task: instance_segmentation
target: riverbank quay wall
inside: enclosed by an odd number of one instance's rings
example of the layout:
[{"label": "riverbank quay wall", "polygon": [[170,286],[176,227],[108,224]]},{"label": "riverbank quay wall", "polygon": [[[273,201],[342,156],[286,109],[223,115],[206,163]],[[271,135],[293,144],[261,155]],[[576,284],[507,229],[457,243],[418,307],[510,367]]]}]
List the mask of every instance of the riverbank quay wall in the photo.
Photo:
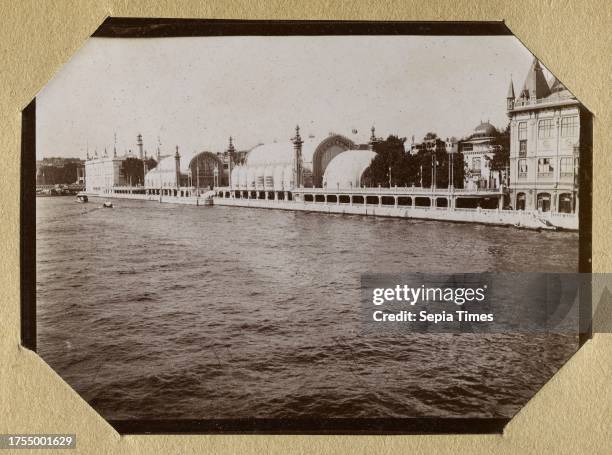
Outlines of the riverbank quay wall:
[{"label": "riverbank quay wall", "polygon": [[556,227],[568,230],[578,230],[577,216],[566,214],[542,214],[537,212],[491,209],[472,209],[429,207],[404,207],[384,206],[369,204],[356,204],[350,205],[346,203],[332,204],[320,202],[286,201],[278,200],[238,199],[215,197],[213,205],[225,206],[302,211],[335,214],[375,216],[398,218],[446,221],[508,226],[519,226],[531,229],[538,229],[547,227],[547,222]]},{"label": "riverbank quay wall", "polygon": [[142,200],[163,203],[183,204],[201,206],[213,204],[213,191],[202,192],[190,191],[187,189],[174,193],[153,194],[144,192],[141,188],[136,187],[132,189],[127,187],[119,187],[118,189],[102,192],[89,192],[85,193],[88,197],[107,199],[111,198],[116,199],[121,199]]},{"label": "riverbank quay wall", "polygon": [[[235,197],[235,193],[220,188],[213,191],[202,192],[187,188],[168,194],[148,194],[141,189],[135,188],[120,187],[113,191],[86,194],[92,197],[140,200],[162,203],[184,204],[201,206],[212,205],[300,211],[337,214],[390,217],[395,218],[434,220],[508,226],[517,226],[533,229],[545,228],[549,225],[567,230],[578,230],[578,218],[576,214],[530,211],[473,208],[457,208],[448,194],[439,189],[430,196],[431,206],[415,206],[416,197],[425,198],[420,192],[415,192],[408,205],[400,205],[401,199],[409,194],[397,195],[393,198],[383,190],[375,189],[357,189],[347,199],[325,192],[321,189],[302,189],[280,194],[258,194],[265,198]],[[449,202],[446,207],[438,207],[434,205],[436,198],[446,198]]]}]

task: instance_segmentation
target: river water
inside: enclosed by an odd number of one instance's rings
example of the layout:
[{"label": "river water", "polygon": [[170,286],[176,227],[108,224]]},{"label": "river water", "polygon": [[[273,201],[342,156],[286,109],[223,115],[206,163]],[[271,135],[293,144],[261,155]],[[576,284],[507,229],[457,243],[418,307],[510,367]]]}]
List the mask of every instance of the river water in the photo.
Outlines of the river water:
[{"label": "river water", "polygon": [[47,363],[103,416],[109,419],[291,417],[512,417],[577,349],[576,337],[517,334],[362,334],[359,285],[361,273],[520,271],[577,271],[578,241],[577,233],[535,232],[479,225],[226,207],[199,207],[115,199],[115,209],[101,209],[101,199],[78,205],[72,198],[37,198],[37,272],[38,352]]}]

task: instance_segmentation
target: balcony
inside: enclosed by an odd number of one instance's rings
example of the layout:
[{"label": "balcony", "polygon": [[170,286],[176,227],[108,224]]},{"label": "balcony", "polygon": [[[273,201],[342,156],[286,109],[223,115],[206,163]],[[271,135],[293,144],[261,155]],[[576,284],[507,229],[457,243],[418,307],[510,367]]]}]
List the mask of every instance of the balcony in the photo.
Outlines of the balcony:
[{"label": "balcony", "polygon": [[551,179],[554,175],[555,174],[551,171],[547,172],[538,172],[537,177],[540,179]]}]

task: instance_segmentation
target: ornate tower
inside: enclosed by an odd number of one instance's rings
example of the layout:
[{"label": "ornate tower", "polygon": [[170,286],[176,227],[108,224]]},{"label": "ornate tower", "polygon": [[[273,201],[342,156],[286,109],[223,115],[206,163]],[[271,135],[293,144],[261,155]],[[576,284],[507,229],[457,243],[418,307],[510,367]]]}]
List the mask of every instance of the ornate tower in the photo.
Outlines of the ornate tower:
[{"label": "ornate tower", "polygon": [[510,83],[508,90],[507,97],[507,111],[511,111],[514,107],[515,98],[515,94],[513,84],[512,77]]},{"label": "ornate tower", "polygon": [[378,140],[375,134],[375,128],[373,125],[371,128],[371,134],[369,144],[369,148],[370,150],[374,150],[374,147],[378,141]]},{"label": "ornate tower", "polygon": [[292,140],[294,147],[294,183],[295,187],[299,188],[303,186],[303,171],[302,150],[302,146],[303,142],[300,135],[300,130],[299,125],[296,128],[296,132],[295,136]]},{"label": "ornate tower", "polygon": [[181,178],[180,169],[180,159],[179,148],[177,144],[176,148],[175,157],[174,155],[175,161],[176,185],[177,189],[180,187],[180,176]]},{"label": "ornate tower", "polygon": [[233,139],[230,135],[229,139],[229,143],[227,151],[228,157],[228,180],[230,188],[232,187],[232,166],[234,158],[235,150],[233,143]]},{"label": "ornate tower", "polygon": [[143,143],[142,136],[143,135],[139,134],[137,136],[137,144],[139,151],[139,157],[142,161],[144,157],[143,152]]}]

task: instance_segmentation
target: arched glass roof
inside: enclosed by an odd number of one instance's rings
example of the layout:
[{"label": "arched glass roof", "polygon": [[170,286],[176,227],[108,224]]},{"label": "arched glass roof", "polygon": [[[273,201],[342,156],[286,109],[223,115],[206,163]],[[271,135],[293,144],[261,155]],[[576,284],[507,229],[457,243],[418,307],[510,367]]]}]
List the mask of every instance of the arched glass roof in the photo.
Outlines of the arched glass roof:
[{"label": "arched glass roof", "polygon": [[349,150],[339,154],[330,161],[325,171],[323,179],[324,185],[328,188],[347,188],[360,186],[362,176],[364,172],[369,166],[376,155],[376,153],[370,150]]},{"label": "arched glass roof", "polygon": [[[294,150],[294,144],[290,141],[278,142],[258,145],[249,151],[246,160],[247,166],[262,166],[282,164],[290,164],[293,162]],[[350,142],[350,140],[340,135],[332,134],[322,139],[312,138],[302,138],[303,142],[302,147],[302,159],[304,163],[312,163],[314,153],[319,145],[327,141],[333,137],[338,137]]]},{"label": "arched glass roof", "polygon": [[[188,174],[189,170],[190,163],[198,156],[202,154],[211,153],[206,151],[196,152],[179,152],[180,158],[180,170],[181,174]],[[163,157],[157,167],[148,172],[150,173],[162,172],[164,173],[175,172],[175,158],[174,154]]]}]

